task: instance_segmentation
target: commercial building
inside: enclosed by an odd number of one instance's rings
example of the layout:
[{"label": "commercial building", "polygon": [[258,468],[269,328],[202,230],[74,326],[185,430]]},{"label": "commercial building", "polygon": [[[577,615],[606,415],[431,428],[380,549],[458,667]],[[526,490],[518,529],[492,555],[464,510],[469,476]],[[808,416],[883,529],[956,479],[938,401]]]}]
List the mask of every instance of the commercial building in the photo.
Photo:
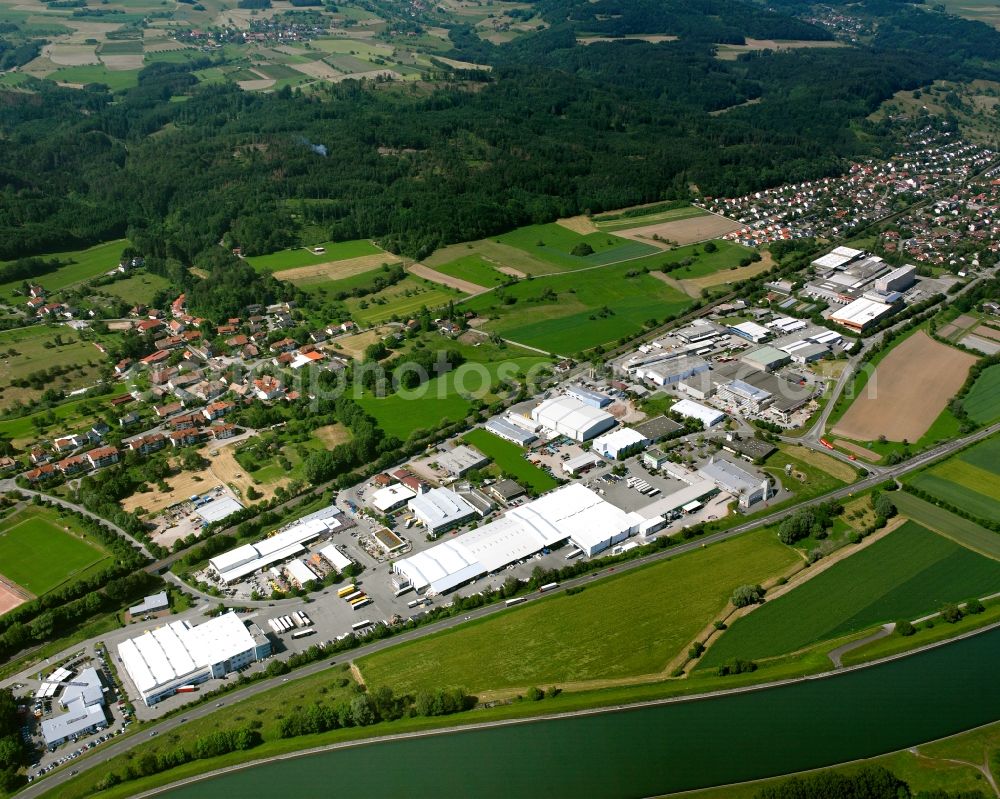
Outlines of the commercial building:
[{"label": "commercial building", "polygon": [[495,435],[525,448],[538,439],[535,433],[518,426],[502,416],[496,416],[487,421],[484,428]]},{"label": "commercial building", "polygon": [[642,458],[642,464],[651,469],[660,469],[663,465],[669,461],[668,456],[663,452],[655,447],[644,452]]},{"label": "commercial building", "polygon": [[773,331],[763,326],[753,322],[743,322],[729,326],[729,330],[734,334],[753,343],[762,343],[773,336]]},{"label": "commercial building", "polygon": [[41,721],[41,730],[46,746],[51,749],[70,739],[89,734],[108,725],[104,708],[105,700],[104,688],[98,672],[93,668],[87,668],[82,671],[67,684],[58,703],[67,713]]},{"label": "commercial building", "polygon": [[635,426],[635,430],[651,442],[658,442],[683,430],[683,425],[668,417],[661,415],[645,421]]},{"label": "commercial building", "polygon": [[895,291],[904,291],[910,287],[916,280],[916,267],[912,265],[905,265],[899,267],[880,277],[875,280],[874,286],[876,290],[884,292]]},{"label": "commercial building", "polygon": [[770,372],[786,364],[790,361],[790,357],[787,353],[772,346],[765,346],[742,355],[741,362],[756,369],[763,371]]},{"label": "commercial building", "polygon": [[330,507],[300,520],[283,532],[277,533],[256,543],[241,546],[210,559],[209,564],[224,583],[231,583],[240,580],[255,572],[305,552],[305,544],[341,526],[341,522],[335,517],[341,512],[331,505]]},{"label": "commercial building", "polygon": [[147,596],[144,598],[143,602],[135,606],[130,607],[129,613],[133,618],[141,615],[167,610],[169,607],[169,600],[166,590],[156,594]]},{"label": "commercial building", "polygon": [[471,447],[464,445],[459,445],[450,450],[435,456],[435,461],[439,467],[453,477],[460,477],[473,470],[481,468],[489,463],[489,459],[481,453]]},{"label": "commercial building", "polygon": [[661,517],[668,519],[680,513],[689,513],[701,506],[703,502],[719,493],[719,488],[713,481],[705,479],[698,479],[678,490],[638,510],[637,513],[645,519],[655,519]]},{"label": "commercial building", "polygon": [[576,476],[585,472],[594,467],[603,463],[600,457],[594,452],[586,452],[571,458],[562,463],[562,471],[567,475],[572,476]]},{"label": "commercial building", "polygon": [[446,531],[453,529],[474,518],[477,514],[477,509],[457,493],[446,488],[435,488],[414,497],[409,501],[408,506],[415,516],[424,526],[429,534],[435,537]]},{"label": "commercial building", "polygon": [[792,362],[799,364],[807,364],[821,359],[830,353],[829,345],[817,343],[807,339],[802,339],[781,346],[780,349],[788,354]]},{"label": "commercial building", "polygon": [[708,340],[724,333],[725,329],[718,325],[710,321],[701,319],[696,319],[689,325],[673,332],[672,336],[677,339],[686,343],[696,343]]},{"label": "commercial building", "polygon": [[761,440],[755,437],[743,438],[734,433],[728,433],[722,444],[722,449],[740,456],[749,461],[762,461],[777,450],[773,444]]},{"label": "commercial building", "polygon": [[585,404],[576,399],[566,396],[557,396],[542,402],[531,411],[531,418],[540,426],[579,442],[586,441],[606,431],[616,424],[615,418],[606,412]]},{"label": "commercial building", "polygon": [[830,252],[812,261],[812,265],[822,272],[846,267],[847,265],[863,256],[864,251],[844,246],[839,246]]},{"label": "commercial building", "polygon": [[634,429],[623,427],[593,439],[592,451],[610,459],[618,459],[620,455],[630,455],[648,446],[650,440]]},{"label": "commercial building", "polygon": [[304,586],[308,582],[317,580],[317,574],[303,561],[297,558],[288,561],[285,565],[285,572],[292,582],[300,587]]},{"label": "commercial building", "polygon": [[193,627],[188,621],[176,621],[118,644],[118,656],[141,701],[150,706],[171,696],[182,686],[202,683],[212,678],[218,678],[268,656],[271,651],[271,643],[256,627],[254,632],[233,612],[228,612]]},{"label": "commercial building", "polygon": [[587,405],[600,409],[612,404],[612,399],[608,396],[600,392],[585,387],[577,384],[565,388],[566,395],[574,398]]},{"label": "commercial building", "polygon": [[702,422],[706,429],[711,427],[721,422],[725,419],[725,414],[721,411],[699,403],[689,399],[682,399],[672,406],[671,411],[686,417],[695,419]]},{"label": "commercial building", "polygon": [[234,498],[227,496],[223,496],[199,505],[195,508],[195,513],[207,524],[220,521],[235,513],[243,510],[244,506]]},{"label": "commercial building", "polygon": [[717,386],[717,382],[714,378],[712,372],[707,371],[681,381],[678,385],[678,389],[692,398],[696,400],[703,400],[710,399],[715,393]]},{"label": "commercial building", "polygon": [[393,564],[393,582],[396,589],[411,587],[421,593],[444,593],[485,574],[492,573],[531,556],[544,549],[569,541],[589,555],[600,551],[634,533],[643,519],[620,510],[583,485],[577,483],[557,489],[539,499],[508,511],[505,516],[480,528],[444,542]]},{"label": "commercial building", "polygon": [[713,455],[706,464],[698,470],[699,474],[707,480],[714,482],[719,489],[732,494],[737,497],[740,509],[746,509],[758,501],[767,499],[770,494],[770,484],[767,476],[758,476],[727,460]]},{"label": "commercial building", "polygon": [[860,298],[833,313],[829,319],[834,322],[854,331],[861,332],[865,330],[894,311],[894,306],[865,298]]},{"label": "commercial building", "polygon": [[639,367],[634,370],[635,376],[661,387],[674,385],[709,370],[710,366],[703,358],[694,356],[685,356],[665,360]]},{"label": "commercial building", "polygon": [[506,504],[526,493],[525,489],[515,481],[510,479],[503,479],[488,487],[488,491],[494,498]]},{"label": "commercial building", "polygon": [[353,561],[348,557],[342,553],[331,543],[316,551],[334,567],[338,573],[342,573],[346,568],[353,565]]},{"label": "commercial building", "polygon": [[758,387],[750,385],[742,380],[737,379],[718,387],[718,397],[721,401],[734,404],[743,413],[759,414],[769,406],[773,398],[770,392]]},{"label": "commercial building", "polygon": [[392,512],[402,507],[417,494],[415,490],[403,484],[397,484],[376,490],[371,496],[368,504],[376,511],[383,514]]}]

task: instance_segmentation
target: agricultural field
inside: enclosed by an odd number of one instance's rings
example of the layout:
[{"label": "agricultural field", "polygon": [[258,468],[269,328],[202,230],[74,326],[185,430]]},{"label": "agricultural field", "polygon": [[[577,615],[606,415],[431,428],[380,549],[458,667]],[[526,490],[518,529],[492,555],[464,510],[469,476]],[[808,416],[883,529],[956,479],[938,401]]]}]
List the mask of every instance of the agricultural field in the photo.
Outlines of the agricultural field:
[{"label": "agricultural field", "polygon": [[111,401],[112,395],[95,398],[78,399],[63,403],[54,408],[0,421],[0,440],[11,442],[15,448],[22,449],[37,438],[88,425],[98,418],[103,404]]},{"label": "agricultural field", "polygon": [[482,428],[476,428],[463,437],[464,442],[474,447],[490,458],[503,474],[510,474],[512,478],[526,487],[534,494],[540,494],[558,486],[559,482],[550,474],[529,462],[525,457],[525,451],[517,445],[507,441]]},{"label": "agricultural field", "polygon": [[962,452],[907,479],[906,482],[938,499],[948,503],[982,519],[1000,519],[1000,438],[992,438]]},{"label": "agricultural field", "polygon": [[[50,292],[78,284],[117,268],[121,253],[129,244],[128,240],[122,239],[94,246],[87,249],[48,254],[40,256],[45,261],[55,259],[64,265],[55,271],[38,277],[34,281]],[[8,302],[15,305],[23,304],[27,299],[18,294],[24,281],[19,280],[0,285],[0,302]]]},{"label": "agricultural field", "polygon": [[396,284],[372,295],[361,298],[350,298],[344,302],[352,317],[358,324],[366,326],[385,321],[397,317],[404,320],[413,316],[423,308],[434,309],[445,306],[450,301],[459,302],[464,295],[454,290],[411,276]]},{"label": "agricultural field", "polygon": [[755,39],[746,37],[743,45],[720,44],[716,45],[716,57],[720,60],[735,60],[744,53],[757,52],[765,50],[780,51],[799,49],[824,48],[835,48],[847,46],[843,42],[832,40],[828,41],[816,40],[787,40]]},{"label": "agricultural field", "polygon": [[772,601],[768,601],[734,623],[707,652],[699,667],[712,668],[735,659],[765,659],[795,652],[813,644],[857,632],[881,623],[915,617],[939,609],[942,604],[994,593],[1000,583],[1000,564],[937,534],[910,520],[888,535],[844,559]]},{"label": "agricultural field", "polygon": [[601,232],[613,232],[620,237],[648,243],[664,248],[670,245],[686,245],[706,240],[719,238],[741,227],[739,223],[697,207],[691,205],[636,216],[641,209],[632,209],[631,215],[627,217],[618,214],[596,217],[594,223]]},{"label": "agricultural field", "polygon": [[1000,419],[1000,365],[994,365],[982,371],[971,389],[962,401],[963,406],[971,419],[981,425],[988,425]]},{"label": "agricultural field", "polygon": [[892,500],[899,512],[926,527],[964,546],[988,557],[1000,560],[1000,534],[985,528],[971,521],[905,491],[899,491],[892,494]]},{"label": "agricultural field", "polygon": [[[632,242],[607,233],[579,234],[557,223],[522,227],[497,237],[498,242],[524,251],[548,263],[558,271],[574,270],[626,261],[657,253],[659,248],[637,242]],[[593,251],[586,255],[575,255],[571,252],[579,246],[587,246]]]},{"label": "agricultural field", "polygon": [[893,347],[876,365],[874,371],[860,387],[865,391],[855,397],[847,411],[831,430],[834,435],[861,442],[876,440],[882,435],[890,441],[918,441],[929,431],[965,380],[976,357],[937,342],[919,330]]},{"label": "agricultural field", "polygon": [[1000,9],[993,0],[944,0],[943,4],[947,12],[982,22],[992,27],[1000,29]]},{"label": "agricultural field", "polygon": [[46,593],[108,558],[104,550],[67,525],[56,512],[46,508],[27,507],[3,519],[0,534],[0,575],[36,596]]},{"label": "agricultural field", "polygon": [[131,305],[150,304],[157,293],[170,287],[170,283],[167,279],[154,274],[140,272],[124,279],[116,281],[109,285],[100,287],[100,291],[119,298]]},{"label": "agricultural field", "polygon": [[[798,502],[832,491],[856,480],[858,475],[851,467],[831,457],[802,446],[783,443],[778,446],[778,450],[768,458],[764,471],[776,478],[788,490],[793,493]],[[787,466],[791,466],[791,474],[785,474]]]},{"label": "agricultural field", "polygon": [[644,677],[656,678],[725,607],[734,588],[744,582],[765,582],[786,572],[800,560],[797,554],[768,535],[755,532],[590,585],[581,593],[571,596],[563,594],[361,659],[356,663],[367,684],[390,685],[399,692],[455,686],[477,693],[485,691],[509,692],[534,685],[545,686],[595,680],[610,681]]},{"label": "agricultural field", "polygon": [[[249,256],[245,260],[260,272],[281,272],[287,270],[373,255],[381,254],[385,252],[368,240],[354,240],[343,242],[324,242],[311,247],[303,247],[285,250],[262,256]],[[318,248],[322,252],[315,252]],[[395,259],[394,255],[388,257]]]},{"label": "agricultural field", "polygon": [[565,355],[613,342],[622,337],[640,331],[648,320],[662,321],[665,317],[681,313],[687,309],[690,299],[679,291],[631,264],[621,264],[603,268],[524,281],[469,300],[461,306],[491,319],[485,329],[522,344]]},{"label": "agricultural field", "polygon": [[510,275],[505,275],[497,270],[494,265],[480,255],[468,255],[434,267],[437,272],[485,287],[489,287],[501,284],[510,279]]}]

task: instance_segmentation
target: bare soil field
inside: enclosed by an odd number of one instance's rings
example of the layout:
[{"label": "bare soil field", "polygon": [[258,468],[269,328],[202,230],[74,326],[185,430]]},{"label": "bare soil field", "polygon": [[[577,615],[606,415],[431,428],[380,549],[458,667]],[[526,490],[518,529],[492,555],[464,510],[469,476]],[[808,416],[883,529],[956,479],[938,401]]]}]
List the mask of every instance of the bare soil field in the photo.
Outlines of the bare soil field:
[{"label": "bare soil field", "polygon": [[31,595],[0,576],[0,616],[22,604],[30,599]]},{"label": "bare soil field", "polygon": [[288,66],[308,76],[323,80],[334,80],[343,77],[343,74],[328,64],[320,60],[306,63],[290,63]]},{"label": "bare soil field", "polygon": [[246,91],[264,90],[270,88],[276,83],[276,79],[266,78],[254,80],[238,81],[237,83],[240,88]]},{"label": "bare soil field", "polygon": [[102,55],[101,60],[108,69],[112,71],[123,71],[141,69],[144,63],[144,56],[139,53],[134,55]]},{"label": "bare soil field", "polygon": [[526,273],[512,267],[506,266],[496,266],[497,271],[521,279],[527,277]]},{"label": "bare soil field", "polygon": [[981,325],[973,331],[974,335],[996,341],[1000,341],[1000,331],[983,325]]},{"label": "bare soil field", "polygon": [[597,227],[590,218],[584,215],[579,215],[573,217],[565,218],[556,220],[556,224],[578,234],[587,235],[592,233],[599,232]]},{"label": "bare soil field", "polygon": [[881,459],[881,455],[878,453],[852,442],[841,439],[835,439],[833,443],[837,446],[870,462],[875,463]]},{"label": "bare soil field", "polygon": [[714,214],[706,214],[698,216],[667,222],[615,231],[615,235],[665,248],[669,245],[652,238],[655,234],[661,239],[683,245],[699,242],[708,239],[717,238],[741,228],[740,224],[725,217]]},{"label": "bare soil field", "polygon": [[471,62],[462,61],[444,57],[445,56],[435,55],[435,59],[440,61],[454,68],[468,70],[491,71],[493,67],[490,65],[478,64]]},{"label": "bare soil field", "polygon": [[478,294],[488,288],[466,280],[444,274],[422,264],[414,264],[409,267],[408,271],[417,276],[448,287],[456,289],[464,293],[471,294]]},{"label": "bare soil field", "polygon": [[939,335],[944,338],[951,339],[960,329],[954,324],[950,323],[945,325],[938,330]]},{"label": "bare soil field", "polygon": [[389,253],[376,253],[374,254],[341,260],[309,265],[275,272],[274,277],[280,280],[285,280],[295,283],[301,282],[308,283],[337,280],[353,276],[376,269],[384,263],[398,263],[399,259]]},{"label": "bare soil field", "polygon": [[320,427],[313,431],[313,434],[324,443],[327,448],[330,449],[339,444],[345,443],[350,440],[351,435],[349,430],[343,426],[338,424],[333,424]]},{"label": "bare soil field", "polygon": [[731,45],[725,44],[717,45],[716,59],[725,60],[735,60],[742,53],[766,50],[782,51],[796,49],[819,48],[837,48],[847,46],[842,42],[836,41],[784,40],[762,39],[752,39],[747,37],[744,45]]},{"label": "bare soil field", "polygon": [[835,435],[861,441],[872,441],[883,435],[891,441],[917,441],[929,428],[963,383],[976,358],[933,340],[920,330],[894,348],[877,366],[862,396],[856,398],[837,426],[832,431]]},{"label": "bare soil field", "polygon": [[77,66],[101,63],[93,45],[53,44],[45,47],[42,52],[55,64],[66,66]]}]

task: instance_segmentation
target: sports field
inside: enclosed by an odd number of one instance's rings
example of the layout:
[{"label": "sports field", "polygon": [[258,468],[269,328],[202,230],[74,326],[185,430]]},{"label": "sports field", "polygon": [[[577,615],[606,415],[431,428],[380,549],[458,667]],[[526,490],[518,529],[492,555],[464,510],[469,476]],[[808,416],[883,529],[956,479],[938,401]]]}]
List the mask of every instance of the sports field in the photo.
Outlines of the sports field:
[{"label": "sports field", "polygon": [[1000,534],[992,531],[905,491],[896,491],[891,497],[899,512],[928,528],[981,554],[1000,560]]},{"label": "sports field", "polygon": [[1000,519],[1000,438],[992,438],[965,451],[908,479],[907,482],[941,500],[983,519]]},{"label": "sports field", "polygon": [[358,660],[358,665],[367,684],[391,686],[399,692],[455,686],[474,692],[562,684],[571,681],[618,679],[660,673],[725,606],[734,588],[742,583],[758,583],[787,571],[799,557],[772,537],[755,532],[587,586],[583,592],[573,596],[559,595],[477,622]]},{"label": "sports field", "polygon": [[[48,254],[39,257],[45,261],[54,259],[65,265],[53,272],[41,276],[35,281],[51,292],[94,278],[117,267],[121,253],[130,244],[127,240],[122,239],[94,246],[87,249]],[[18,304],[25,302],[26,298],[13,296],[13,290],[20,289],[24,281],[19,280],[0,285],[0,298]]]},{"label": "sports field", "polygon": [[106,553],[90,542],[64,530],[65,525],[59,522],[57,513],[45,509],[26,508],[3,520],[0,536],[0,574],[38,597],[51,590],[77,574],[107,558]]},{"label": "sports field", "polygon": [[493,460],[503,473],[509,474],[518,482],[539,494],[556,487],[559,483],[553,476],[529,462],[525,457],[525,451],[517,445],[507,441],[482,428],[477,428],[464,435],[464,441],[474,447]]},{"label": "sports field", "polygon": [[962,402],[965,409],[971,419],[980,425],[988,425],[1000,419],[1000,365],[994,365],[983,370]]},{"label": "sports field", "polygon": [[303,247],[279,251],[268,255],[247,257],[246,261],[259,271],[277,272],[302,267],[378,254],[384,252],[368,240],[355,240],[343,242],[327,242],[311,247]]},{"label": "sports field", "polygon": [[910,520],[887,536],[843,560],[794,589],[737,620],[709,650],[700,666],[714,667],[735,659],[764,659],[797,651],[813,644],[859,631],[880,623],[913,618],[936,610],[943,604],[1000,591],[1000,562],[989,559],[933,532]]},{"label": "sports field", "polygon": [[968,372],[977,358],[936,341],[920,330],[898,344],[876,365],[874,373],[869,377],[861,395],[856,397],[847,411],[832,430],[834,435],[863,442],[872,441],[883,435],[890,441],[917,441],[928,431],[966,379]]}]

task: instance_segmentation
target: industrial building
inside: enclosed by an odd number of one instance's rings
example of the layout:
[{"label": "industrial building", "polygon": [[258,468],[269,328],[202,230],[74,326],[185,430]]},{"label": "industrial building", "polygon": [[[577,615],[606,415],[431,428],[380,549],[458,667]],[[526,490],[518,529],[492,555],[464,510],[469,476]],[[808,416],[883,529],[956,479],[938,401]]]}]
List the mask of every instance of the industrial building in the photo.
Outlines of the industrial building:
[{"label": "industrial building", "polygon": [[670,460],[667,455],[659,449],[653,448],[644,452],[642,458],[642,464],[651,469],[657,470]]},{"label": "industrial building", "polygon": [[429,534],[433,537],[459,526],[477,516],[477,509],[457,493],[446,488],[435,488],[414,497],[409,501],[408,506],[415,516],[424,526]]},{"label": "industrial building", "polygon": [[87,668],[75,677],[69,678],[58,703],[67,713],[41,721],[41,730],[46,746],[52,749],[66,741],[104,728],[108,723],[104,708],[105,702],[105,690],[98,672],[93,668]]},{"label": "industrial building", "polygon": [[634,429],[623,427],[593,439],[592,451],[597,453],[607,458],[615,460],[621,455],[632,454],[648,446],[650,440]]},{"label": "industrial building", "polygon": [[299,587],[303,587],[306,583],[317,580],[317,575],[305,562],[300,559],[291,559],[285,565],[285,571],[290,580]]},{"label": "industrial building", "polygon": [[256,543],[244,545],[209,559],[209,565],[219,576],[226,584],[241,580],[257,571],[305,552],[305,544],[341,526],[341,521],[335,517],[341,513],[336,507],[332,506],[300,519],[286,530]]},{"label": "industrial building", "polygon": [[753,343],[763,343],[773,336],[773,331],[763,326],[753,322],[744,322],[729,326],[730,332],[740,337]]},{"label": "industrial building", "polygon": [[353,561],[348,557],[340,552],[332,543],[318,549],[318,553],[332,565],[338,573],[342,573],[348,567],[353,565]]},{"label": "industrial building", "polygon": [[503,479],[490,486],[488,490],[491,495],[498,500],[506,504],[519,497],[523,496],[527,492],[522,486],[512,479]]},{"label": "industrial building", "polygon": [[790,357],[787,353],[772,346],[768,345],[744,354],[741,360],[741,362],[761,371],[771,372],[780,367],[786,364],[790,361]]},{"label": "industrial building", "polygon": [[146,614],[163,611],[169,609],[169,599],[166,591],[162,591],[157,594],[146,596],[141,604],[128,608],[130,616],[134,618]]},{"label": "industrial building", "polygon": [[207,524],[220,521],[244,509],[244,506],[234,498],[229,496],[223,496],[201,504],[196,504],[195,513]]},{"label": "industrial building", "polygon": [[699,474],[707,480],[714,482],[719,489],[732,494],[737,497],[740,509],[746,509],[758,501],[767,499],[770,495],[770,484],[767,477],[760,477],[751,473],[732,462],[713,455],[706,464],[698,470]]},{"label": "industrial building", "polygon": [[384,514],[389,513],[402,507],[416,495],[416,491],[403,484],[395,484],[376,490],[371,496],[368,503],[375,511]]},{"label": "industrial building", "polygon": [[544,401],[531,410],[531,417],[538,425],[579,442],[589,440],[611,428],[616,424],[615,418],[606,412],[585,404],[574,398],[566,396],[557,396]]},{"label": "industrial building", "polygon": [[897,268],[875,280],[874,287],[877,291],[886,292],[897,291],[895,292],[904,291],[914,284],[916,280],[916,267],[912,265],[905,265]]},{"label": "industrial building", "polygon": [[865,330],[894,311],[894,306],[884,303],[864,298],[860,298],[833,313],[829,319],[834,322],[854,331],[861,332]]},{"label": "industrial building", "polygon": [[670,518],[679,513],[690,513],[700,508],[706,500],[719,494],[719,488],[713,481],[706,479],[698,479],[678,490],[638,510],[638,514],[647,519],[654,519],[659,517]]},{"label": "industrial building", "polygon": [[438,467],[454,477],[461,477],[470,471],[484,467],[489,463],[489,459],[473,448],[465,445],[459,445],[448,451],[438,454],[435,458]]},{"label": "industrial building", "polygon": [[580,385],[576,384],[570,386],[565,389],[566,395],[574,398],[585,404],[599,409],[603,408],[612,403],[612,399],[608,396],[600,392],[592,390]]},{"label": "industrial building", "polygon": [[694,356],[684,356],[664,360],[638,367],[633,370],[635,376],[661,387],[671,386],[709,370],[710,364],[702,358]]},{"label": "industrial building", "polygon": [[814,362],[827,356],[830,352],[829,346],[803,339],[783,345],[779,348],[784,352],[788,354],[792,362],[802,365]]},{"label": "industrial building", "polygon": [[526,448],[539,437],[533,432],[517,425],[502,416],[495,416],[486,422],[483,428],[501,438]]},{"label": "industrial building", "polygon": [[706,429],[711,427],[721,422],[725,419],[725,414],[721,411],[701,404],[689,399],[682,399],[672,406],[671,411],[679,414],[683,416],[701,421]]},{"label": "industrial building", "polygon": [[658,442],[683,430],[683,425],[665,416],[661,415],[647,420],[635,426],[635,430],[651,442]]},{"label": "industrial building", "polygon": [[642,518],[620,510],[583,485],[573,484],[555,490],[537,500],[512,509],[503,517],[480,528],[444,542],[393,564],[393,582],[396,589],[411,587],[421,593],[442,594],[476,578],[496,571],[568,540],[591,556],[637,532]]},{"label": "industrial building", "polygon": [[594,467],[603,463],[600,457],[595,452],[585,452],[563,462],[561,468],[564,473],[571,476],[576,476],[585,472]]},{"label": "industrial building", "polygon": [[176,621],[118,644],[118,656],[139,697],[149,707],[175,694],[180,687],[202,683],[212,678],[218,678],[270,655],[271,643],[257,628],[253,633],[235,612],[228,612],[195,626],[186,621]]},{"label": "industrial building", "polygon": [[742,380],[737,379],[718,387],[718,399],[725,402],[734,404],[741,412],[759,414],[771,404],[773,397],[770,392],[747,383]]},{"label": "industrial building", "polygon": [[843,268],[864,255],[864,251],[844,246],[839,246],[828,253],[812,261],[812,266],[819,271],[826,271],[836,269]]},{"label": "industrial building", "polygon": [[702,342],[725,333],[725,329],[718,325],[710,321],[702,319],[696,319],[691,324],[672,333],[673,337],[688,344]]}]

